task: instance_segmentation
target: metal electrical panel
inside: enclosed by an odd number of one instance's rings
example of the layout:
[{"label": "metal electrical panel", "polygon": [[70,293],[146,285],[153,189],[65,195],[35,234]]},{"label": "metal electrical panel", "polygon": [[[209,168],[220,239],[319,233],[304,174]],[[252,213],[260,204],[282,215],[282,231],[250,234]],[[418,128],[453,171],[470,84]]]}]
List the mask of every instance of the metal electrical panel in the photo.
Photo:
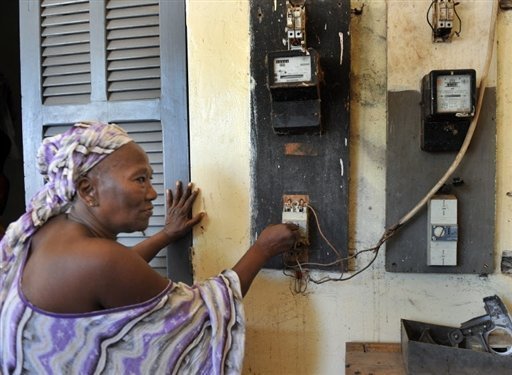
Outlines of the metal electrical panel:
[{"label": "metal electrical panel", "polygon": [[[252,234],[254,238],[269,224],[280,223],[283,219],[283,196],[306,195],[309,201],[307,212],[285,212],[286,220],[308,220],[308,251],[294,257],[300,261],[307,259],[309,263],[322,264],[330,263],[339,257],[320,235],[315,217],[317,217],[323,234],[342,256],[347,256],[348,232],[349,121],[350,63],[350,1],[329,2],[318,0],[297,1],[305,6],[305,18],[301,17],[290,23],[290,3],[286,1],[251,0],[251,45],[252,117],[251,121],[252,161]],[[287,87],[285,75],[276,77],[273,73],[284,74],[280,69],[295,69],[304,81],[304,91],[295,81]],[[279,56],[298,57],[297,62],[306,64],[316,76],[308,77],[309,72],[288,61],[279,61]],[[267,264],[268,268],[282,269],[284,265],[283,257],[276,257]],[[307,268],[340,269],[337,265],[323,267],[311,265]],[[300,122],[295,119],[305,119],[310,122]]]},{"label": "metal electrical panel", "polygon": [[[451,208],[451,232],[456,222],[457,236],[452,233],[448,237],[440,235],[440,238],[455,240],[450,246],[456,246],[456,258],[447,260],[453,265],[439,263],[429,250],[434,233],[429,219],[428,206],[424,207],[411,221],[407,223],[391,238],[386,243],[386,270],[392,272],[430,273],[481,274],[493,273],[494,266],[495,196],[496,126],[495,120],[496,106],[496,90],[488,87],[485,94],[480,117],[471,143],[461,163],[439,193],[453,195],[457,200],[456,214]],[[386,227],[393,225],[416,205],[438,181],[454,160],[456,152],[443,152],[433,153],[420,150],[420,132],[422,112],[420,107],[421,93],[417,91],[405,91],[401,92],[388,92],[388,118],[386,174]]]}]

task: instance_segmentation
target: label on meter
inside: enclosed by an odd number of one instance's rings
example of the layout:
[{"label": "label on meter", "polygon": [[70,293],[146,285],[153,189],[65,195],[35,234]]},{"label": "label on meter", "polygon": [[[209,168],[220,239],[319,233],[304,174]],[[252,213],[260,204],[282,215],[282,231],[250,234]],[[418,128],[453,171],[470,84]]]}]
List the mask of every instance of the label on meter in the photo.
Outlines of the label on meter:
[{"label": "label on meter", "polygon": [[275,83],[283,83],[298,82],[311,81],[311,57],[307,55],[305,56],[300,56],[280,57],[274,59],[274,75]]}]

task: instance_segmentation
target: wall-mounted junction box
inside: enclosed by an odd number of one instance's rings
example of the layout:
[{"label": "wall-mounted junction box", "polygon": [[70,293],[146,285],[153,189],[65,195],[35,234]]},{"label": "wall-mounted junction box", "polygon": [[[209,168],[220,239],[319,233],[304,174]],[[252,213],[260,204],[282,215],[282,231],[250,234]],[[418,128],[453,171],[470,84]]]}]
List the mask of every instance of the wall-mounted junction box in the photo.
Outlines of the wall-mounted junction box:
[{"label": "wall-mounted junction box", "polygon": [[292,223],[298,225],[301,234],[301,238],[296,244],[295,248],[285,253],[283,259],[286,265],[290,266],[294,266],[298,263],[304,263],[308,261],[309,233],[309,222],[308,213],[309,195],[283,195],[283,200],[282,223]]},{"label": "wall-mounted junction box", "polygon": [[430,199],[428,206],[428,224],[427,228],[428,232],[427,263],[430,266],[457,266],[457,260],[458,227],[457,222],[457,198],[453,195],[438,195]]}]

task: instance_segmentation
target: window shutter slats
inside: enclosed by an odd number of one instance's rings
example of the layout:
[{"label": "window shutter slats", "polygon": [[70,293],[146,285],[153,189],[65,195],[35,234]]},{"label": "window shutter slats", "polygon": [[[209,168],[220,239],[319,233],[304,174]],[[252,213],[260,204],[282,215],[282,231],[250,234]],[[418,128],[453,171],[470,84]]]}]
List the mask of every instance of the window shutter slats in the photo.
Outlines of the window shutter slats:
[{"label": "window shutter slats", "polygon": [[125,1],[111,0],[107,2],[106,10],[107,70],[107,91],[109,100],[131,100],[159,98],[161,85],[160,78],[160,53],[159,46],[160,42],[159,9],[158,1],[151,2],[139,0]]},{"label": "window shutter slats", "polygon": [[107,50],[118,50],[134,48],[158,47],[160,42],[158,37],[150,37],[148,38],[136,38],[128,40],[120,39],[122,40],[112,40],[108,42]]},{"label": "window shutter slats", "polygon": [[107,22],[107,30],[123,29],[129,27],[136,27],[159,26],[159,20],[158,16],[145,16],[141,17],[126,19],[113,19]]},{"label": "window shutter slats", "polygon": [[129,59],[135,59],[144,58],[159,57],[159,48],[153,48],[126,49],[110,51],[109,50],[107,58],[110,61]]},{"label": "window shutter slats", "polygon": [[61,6],[69,5],[70,4],[83,3],[87,3],[90,1],[88,0],[43,0],[42,3],[42,7]]},{"label": "window shutter slats", "polygon": [[45,18],[41,24],[43,28],[47,27],[72,24],[85,23],[89,21],[89,16],[88,12],[86,13],[78,13],[66,15],[50,16]]},{"label": "window shutter slats", "polygon": [[[154,27],[146,27],[126,28],[117,30],[113,30],[109,31],[109,36],[112,40],[117,39],[128,39],[159,36],[159,30],[158,26]],[[130,25],[129,27],[134,27]]]},{"label": "window shutter slats", "polygon": [[89,55],[89,44],[80,44],[78,45],[63,46],[55,47],[50,47],[44,48],[42,56],[44,57],[55,56],[60,56],[73,55],[83,53]]},{"label": "window shutter slats", "polygon": [[46,69],[44,70],[43,75],[45,77],[49,76],[53,76],[66,75],[76,73],[86,73],[90,72],[90,64],[77,64],[74,66],[64,66],[54,67],[50,66]]},{"label": "window shutter slats", "polygon": [[74,91],[71,96],[62,95],[64,96],[47,96],[45,100],[45,104],[48,105],[61,105],[81,103],[85,103],[89,100],[90,94],[89,95],[90,90],[90,86],[87,94],[82,95],[78,94]]},{"label": "window shutter slats", "polygon": [[42,43],[41,43],[43,47],[49,47],[69,45],[84,44],[89,45],[90,40],[88,31],[87,33],[77,33],[68,35],[58,36],[49,36],[45,38]]},{"label": "window shutter slats", "polygon": [[110,100],[115,101],[120,101],[127,100],[125,101],[133,100],[152,99],[156,98],[160,96],[160,89],[156,90],[139,90],[124,92],[111,92],[109,96]]},{"label": "window shutter slats", "polygon": [[56,35],[58,36],[68,34],[84,33],[89,31],[89,25],[86,23],[80,23],[78,24],[73,24],[61,26],[57,26],[49,27],[45,28],[41,35],[45,37]]},{"label": "window shutter slats", "polygon": [[[153,132],[161,132],[161,124],[157,121],[150,121],[146,122],[135,122],[123,123],[122,127],[131,135],[138,133],[147,134],[153,134]],[[161,135],[159,139],[157,134],[156,136],[161,142]]]},{"label": "window shutter slats", "polygon": [[109,64],[111,71],[117,70],[134,69],[138,69],[146,67],[154,67],[158,68],[156,76],[159,77],[159,66],[160,62],[159,58],[147,58],[143,59],[134,59],[115,61]]},{"label": "window shutter slats", "polygon": [[[107,6],[108,12],[108,19],[115,19],[126,18],[141,17],[151,15],[159,15],[159,8],[158,4],[152,5],[136,5],[145,3],[142,1],[135,1],[130,3],[123,7],[115,8]],[[109,0],[109,5],[113,3],[115,4],[117,1]]]},{"label": "window shutter slats", "polygon": [[44,79],[43,85],[46,87],[51,87],[55,86],[59,87],[64,86],[73,86],[77,84],[85,84],[87,85],[90,80],[90,74],[78,74],[68,75],[62,76],[64,75],[51,76]]},{"label": "window shutter slats", "polygon": [[61,56],[50,56],[43,58],[42,65],[43,67],[54,66],[60,66],[87,63],[89,63],[90,59],[88,54],[75,54],[77,55]]},{"label": "window shutter slats", "polygon": [[160,80],[141,80],[137,81],[133,80],[133,81],[113,83],[109,84],[109,91],[113,92],[120,91],[131,91],[147,89],[158,89]]},{"label": "window shutter slats", "polygon": [[89,101],[91,89],[90,58],[90,42],[89,23],[90,19],[89,8],[89,1],[44,0],[41,5],[41,23],[42,85],[43,104],[72,104],[85,103]]},{"label": "window shutter slats", "polygon": [[[70,86],[65,86],[49,87],[44,90],[43,96],[49,97],[54,96],[58,96],[71,95],[69,96],[80,94],[88,94],[90,91],[90,85],[68,85]],[[72,100],[72,98],[68,98],[65,100]]]},{"label": "window shutter slats", "polygon": [[114,1],[111,1],[107,6],[108,9],[123,8],[129,6],[133,6],[139,4],[145,5],[158,4],[160,0],[142,0],[144,1],[138,0],[118,0]]},{"label": "window shutter slats", "polygon": [[46,2],[43,2],[43,6],[44,8],[41,14],[44,17],[55,16],[64,14],[75,13],[84,13],[88,11],[88,6],[87,1],[81,2],[75,2],[68,4],[63,3],[58,5],[66,5],[64,6],[53,6],[45,5]]}]

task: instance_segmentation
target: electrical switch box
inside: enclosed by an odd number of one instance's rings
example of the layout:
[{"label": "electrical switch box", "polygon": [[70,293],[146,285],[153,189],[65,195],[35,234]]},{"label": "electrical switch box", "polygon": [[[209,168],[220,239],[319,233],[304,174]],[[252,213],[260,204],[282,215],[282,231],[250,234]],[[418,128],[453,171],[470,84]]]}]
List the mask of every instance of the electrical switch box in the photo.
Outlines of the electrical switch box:
[{"label": "electrical switch box", "polygon": [[455,196],[451,195],[439,195],[434,197],[429,201],[428,210],[428,245],[427,264],[430,266],[457,266],[457,248],[458,236],[457,213],[457,200]]},{"label": "electrical switch box", "polygon": [[455,8],[457,4],[452,0],[435,0],[432,2],[433,10],[432,24],[433,38],[433,42],[445,42],[450,41],[452,34],[452,30],[455,12]]},{"label": "electrical switch box", "polygon": [[308,213],[309,195],[284,195],[283,198],[282,223],[292,223],[298,225],[300,230],[301,238],[296,244],[295,248],[285,254],[284,259],[285,264],[294,266],[298,263],[302,263],[307,262],[308,258],[309,236],[309,224]]},{"label": "electrical switch box", "polygon": [[458,151],[464,140],[475,112],[476,96],[476,72],[472,69],[461,69],[459,70],[433,70],[422,78],[422,113],[421,136],[421,149],[425,151]]}]

